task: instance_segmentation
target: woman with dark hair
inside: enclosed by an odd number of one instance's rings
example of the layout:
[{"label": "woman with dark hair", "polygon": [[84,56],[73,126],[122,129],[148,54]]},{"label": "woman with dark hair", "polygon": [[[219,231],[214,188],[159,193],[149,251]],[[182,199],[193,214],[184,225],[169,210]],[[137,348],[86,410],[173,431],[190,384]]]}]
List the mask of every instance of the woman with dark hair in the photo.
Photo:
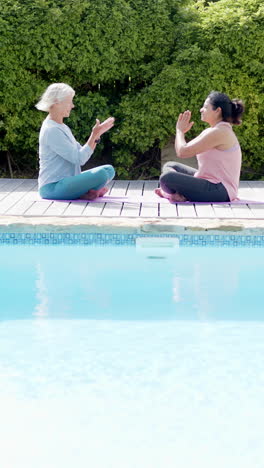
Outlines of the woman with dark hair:
[{"label": "woman with dark hair", "polygon": [[189,158],[196,155],[198,163],[198,170],[183,164],[172,162],[166,163],[160,177],[160,187],[155,191],[158,196],[167,198],[171,201],[225,202],[233,201],[237,197],[241,166],[241,148],[231,125],[239,125],[244,108],[242,101],[236,99],[232,100],[225,94],[213,91],[209,95],[200,110],[202,120],[211,126],[205,130],[197,137],[187,143],[185,139],[185,135],[193,125],[191,118],[191,112],[188,110],[180,114],[176,126],[175,150],[178,158]]}]

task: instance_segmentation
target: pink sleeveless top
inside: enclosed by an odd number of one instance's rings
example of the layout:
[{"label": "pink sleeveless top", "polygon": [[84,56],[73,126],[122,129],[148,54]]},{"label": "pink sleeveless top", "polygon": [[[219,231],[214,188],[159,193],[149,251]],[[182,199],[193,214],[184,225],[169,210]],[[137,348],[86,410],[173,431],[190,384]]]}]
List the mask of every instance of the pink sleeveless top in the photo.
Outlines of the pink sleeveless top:
[{"label": "pink sleeveless top", "polygon": [[[220,150],[213,148],[197,155],[198,165],[198,169],[195,176],[209,181],[213,183],[222,183],[227,190],[230,200],[231,201],[237,198],[237,194],[238,190],[241,167],[241,162],[242,158],[241,153],[241,149],[238,141],[236,145],[226,150]],[[232,129],[231,123],[221,122],[217,125],[228,125]]]}]

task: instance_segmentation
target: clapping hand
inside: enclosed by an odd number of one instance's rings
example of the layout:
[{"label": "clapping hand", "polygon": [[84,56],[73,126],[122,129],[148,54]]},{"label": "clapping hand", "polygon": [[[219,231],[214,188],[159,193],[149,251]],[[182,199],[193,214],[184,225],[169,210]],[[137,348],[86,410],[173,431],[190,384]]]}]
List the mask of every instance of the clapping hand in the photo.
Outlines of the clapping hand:
[{"label": "clapping hand", "polygon": [[101,123],[99,119],[96,119],[96,123],[92,130],[92,133],[95,138],[100,138],[100,136],[106,132],[114,126],[115,119],[113,118],[115,117],[110,117]]},{"label": "clapping hand", "polygon": [[178,120],[176,126],[176,130],[179,130],[183,132],[184,133],[188,132],[191,128],[193,126],[194,122],[190,122],[191,116],[191,112],[188,110],[184,112],[179,114]]}]

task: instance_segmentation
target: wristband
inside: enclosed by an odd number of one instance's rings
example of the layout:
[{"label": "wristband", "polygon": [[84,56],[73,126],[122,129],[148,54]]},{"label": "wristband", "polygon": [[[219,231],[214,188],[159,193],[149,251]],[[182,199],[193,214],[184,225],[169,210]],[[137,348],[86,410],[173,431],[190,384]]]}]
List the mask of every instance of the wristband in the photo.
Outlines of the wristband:
[{"label": "wristband", "polygon": [[101,139],[99,138],[100,139],[95,139],[95,143],[97,144],[100,143]]}]

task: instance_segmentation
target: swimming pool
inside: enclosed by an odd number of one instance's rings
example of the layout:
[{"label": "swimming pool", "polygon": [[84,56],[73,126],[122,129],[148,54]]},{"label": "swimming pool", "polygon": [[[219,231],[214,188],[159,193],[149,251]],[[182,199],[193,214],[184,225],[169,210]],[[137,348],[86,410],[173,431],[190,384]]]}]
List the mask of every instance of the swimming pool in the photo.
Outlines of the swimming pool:
[{"label": "swimming pool", "polygon": [[102,236],[103,242],[50,245],[23,245],[11,243],[1,244],[0,381],[0,459],[2,468],[83,468],[89,466],[99,468],[170,468],[174,467],[217,468],[263,468],[263,390],[264,316],[262,302],[263,248],[240,247],[236,248],[208,247],[202,237],[198,246],[182,246],[179,238],[171,238],[160,241],[130,242],[128,237],[106,246],[107,237]]}]

